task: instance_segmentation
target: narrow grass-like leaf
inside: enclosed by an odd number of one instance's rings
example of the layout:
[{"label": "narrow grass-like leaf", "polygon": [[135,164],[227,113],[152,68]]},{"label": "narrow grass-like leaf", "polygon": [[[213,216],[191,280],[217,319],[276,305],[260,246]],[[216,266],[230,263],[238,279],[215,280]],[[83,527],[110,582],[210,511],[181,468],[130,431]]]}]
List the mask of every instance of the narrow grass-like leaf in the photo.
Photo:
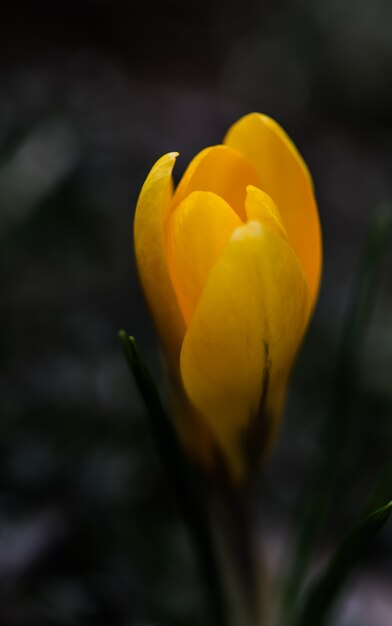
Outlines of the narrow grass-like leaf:
[{"label": "narrow grass-like leaf", "polygon": [[352,572],[358,565],[367,551],[371,542],[386,522],[392,509],[392,501],[369,515],[355,526],[337,549],[330,562],[322,573],[311,585],[304,598],[299,616],[294,622],[295,626],[309,626],[313,625],[322,626],[326,624],[337,599],[342,591],[344,586]]},{"label": "narrow grass-like leaf", "polygon": [[214,620],[217,626],[226,626],[225,606],[211,529],[205,501],[200,488],[196,475],[185,454],[174,427],[162,404],[157,388],[139,351],[135,339],[129,336],[125,331],[120,330],[119,337],[128,363],[146,408],[155,445],[175,496],[184,522],[187,528],[198,559],[200,570],[214,615]]},{"label": "narrow grass-like leaf", "polygon": [[325,526],[337,489],[349,426],[350,407],[356,383],[361,351],[366,331],[374,305],[380,270],[392,232],[392,214],[389,208],[379,212],[372,223],[361,259],[352,293],[345,317],[337,361],[335,381],[330,408],[326,412],[321,431],[318,467],[315,468],[309,490],[305,496],[298,515],[299,525],[292,549],[288,558],[289,570],[283,589],[282,606],[283,624],[291,626],[294,612],[304,581],[309,563]]},{"label": "narrow grass-like leaf", "polygon": [[382,473],[377,482],[372,492],[369,497],[367,502],[365,506],[365,512],[369,513],[380,506],[382,502],[388,501],[392,499],[392,460],[387,465],[387,466]]}]

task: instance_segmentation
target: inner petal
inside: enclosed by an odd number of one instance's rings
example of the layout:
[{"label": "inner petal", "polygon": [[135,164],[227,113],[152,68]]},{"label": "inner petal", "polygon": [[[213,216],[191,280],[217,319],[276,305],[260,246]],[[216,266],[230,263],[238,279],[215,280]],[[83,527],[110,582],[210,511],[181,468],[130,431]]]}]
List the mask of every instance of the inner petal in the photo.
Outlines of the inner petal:
[{"label": "inner petal", "polygon": [[236,149],[223,145],[218,145],[204,149],[192,160],[182,178],[175,193],[172,206],[174,207],[193,191],[209,191],[215,193],[227,202],[243,221],[246,221],[245,208],[246,186],[251,185],[261,187],[260,179],[253,165]]},{"label": "inner petal", "polygon": [[194,191],[178,204],[168,217],[165,227],[166,239],[166,251],[170,276],[187,326],[198,302],[211,269],[220,256],[233,231],[242,224],[241,220],[229,205],[222,198],[215,194],[207,191]]},{"label": "inner petal", "polygon": [[287,234],[283,224],[282,218],[277,206],[269,195],[256,187],[250,185],[247,188],[247,193],[245,203],[246,214],[248,222],[251,221],[256,221],[268,227],[274,232],[287,240]]}]

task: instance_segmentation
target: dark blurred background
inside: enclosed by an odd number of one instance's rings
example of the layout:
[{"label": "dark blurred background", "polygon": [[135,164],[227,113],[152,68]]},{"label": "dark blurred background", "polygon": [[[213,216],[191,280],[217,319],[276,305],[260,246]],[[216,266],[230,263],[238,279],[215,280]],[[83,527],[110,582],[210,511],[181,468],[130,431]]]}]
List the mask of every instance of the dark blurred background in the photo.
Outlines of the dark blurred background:
[{"label": "dark blurred background", "polygon": [[[138,285],[132,249],[132,215],[140,187],[153,162],[164,152],[177,149],[181,154],[175,175],[177,180],[192,156],[205,146],[220,142],[229,125],[248,111],[263,111],[277,119],[297,143],[313,174],[322,223],[325,252],[323,284],[318,308],[293,378],[283,434],[261,480],[259,523],[263,530],[265,557],[273,571],[285,565],[286,539],[293,527],[293,515],[317,452],[316,433],[330,398],[340,331],[362,245],[375,209],[392,199],[392,3],[387,0],[276,0],[268,2],[223,0],[127,2],[123,0],[58,0],[51,2],[13,0],[2,2],[0,25],[0,269],[1,291],[0,378],[0,622],[1,626],[206,624],[205,608],[189,543],[152,443],[144,413],[116,338],[121,327],[135,334],[155,374],[160,377],[159,349]],[[326,550],[354,520],[391,453],[392,357],[392,306],[391,253],[383,269],[363,356],[341,486],[322,550]],[[389,626],[392,622],[392,528],[384,530],[342,604],[335,624],[349,626]]]}]

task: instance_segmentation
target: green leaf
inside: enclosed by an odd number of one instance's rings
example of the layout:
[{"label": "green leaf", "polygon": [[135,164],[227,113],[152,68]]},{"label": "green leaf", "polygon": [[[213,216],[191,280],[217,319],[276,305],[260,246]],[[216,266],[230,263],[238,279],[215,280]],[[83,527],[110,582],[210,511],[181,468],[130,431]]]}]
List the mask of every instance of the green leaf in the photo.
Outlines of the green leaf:
[{"label": "green leaf", "polygon": [[312,625],[323,626],[326,622],[335,603],[350,575],[360,562],[368,549],[371,542],[385,524],[392,509],[392,501],[370,514],[356,525],[339,546],[328,565],[323,572],[311,585],[305,596],[299,616],[294,622],[295,626],[308,626]]},{"label": "green leaf", "polygon": [[390,461],[384,470],[379,477],[377,482],[365,506],[365,512],[368,513],[381,505],[381,503],[392,498],[392,461]]},{"label": "green leaf", "polygon": [[289,570],[284,586],[282,600],[283,623],[291,626],[293,614],[306,576],[309,563],[324,529],[337,491],[350,423],[350,408],[356,385],[361,352],[366,332],[375,301],[375,296],[381,267],[392,232],[392,214],[389,208],[378,212],[371,225],[361,258],[350,300],[345,317],[337,361],[334,387],[330,406],[326,413],[321,427],[319,453],[313,472],[313,476],[309,489],[302,502],[298,513],[299,525],[288,560]]},{"label": "green leaf", "polygon": [[155,445],[175,496],[184,522],[187,528],[196,553],[202,578],[214,613],[215,623],[219,626],[226,626],[225,604],[224,600],[210,521],[206,507],[206,503],[199,482],[193,468],[184,452],[176,431],[170,418],[165,411],[155,384],[139,351],[135,339],[129,336],[125,331],[121,329],[119,336],[125,355],[146,408],[150,421],[150,426]]}]

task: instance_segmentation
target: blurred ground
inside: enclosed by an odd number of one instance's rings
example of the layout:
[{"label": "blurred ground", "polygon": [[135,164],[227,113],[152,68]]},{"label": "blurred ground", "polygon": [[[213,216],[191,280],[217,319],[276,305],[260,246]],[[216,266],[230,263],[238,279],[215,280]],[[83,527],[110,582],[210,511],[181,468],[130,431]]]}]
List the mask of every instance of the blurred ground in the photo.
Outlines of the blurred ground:
[{"label": "blurred ground", "polygon": [[[121,326],[135,334],[159,376],[158,348],[136,278],[131,239],[132,212],[143,178],[158,156],[170,150],[179,150],[177,180],[191,157],[204,146],[219,142],[231,123],[250,110],[266,112],[281,123],[299,146],[314,176],[324,234],[325,260],[323,287],[317,312],[294,376],[283,436],[263,481],[261,522],[268,533],[279,530],[266,548],[272,552],[291,528],[290,518],[315,454],[314,432],[328,402],[338,336],[360,250],[374,208],[392,199],[392,4],[386,0],[333,2],[300,0],[254,1],[149,2],[143,6],[121,0],[17,1],[3,4],[0,26],[0,279],[1,283],[0,392],[0,623],[6,626],[58,624],[104,624],[201,623],[202,608],[192,556],[150,440],[139,399],[131,383],[116,336]],[[389,253],[363,358],[361,385],[357,393],[341,501],[326,546],[347,527],[391,453],[392,300],[391,257]],[[390,527],[380,538],[342,614],[343,624],[388,626],[392,621],[390,601],[392,540]]]}]

